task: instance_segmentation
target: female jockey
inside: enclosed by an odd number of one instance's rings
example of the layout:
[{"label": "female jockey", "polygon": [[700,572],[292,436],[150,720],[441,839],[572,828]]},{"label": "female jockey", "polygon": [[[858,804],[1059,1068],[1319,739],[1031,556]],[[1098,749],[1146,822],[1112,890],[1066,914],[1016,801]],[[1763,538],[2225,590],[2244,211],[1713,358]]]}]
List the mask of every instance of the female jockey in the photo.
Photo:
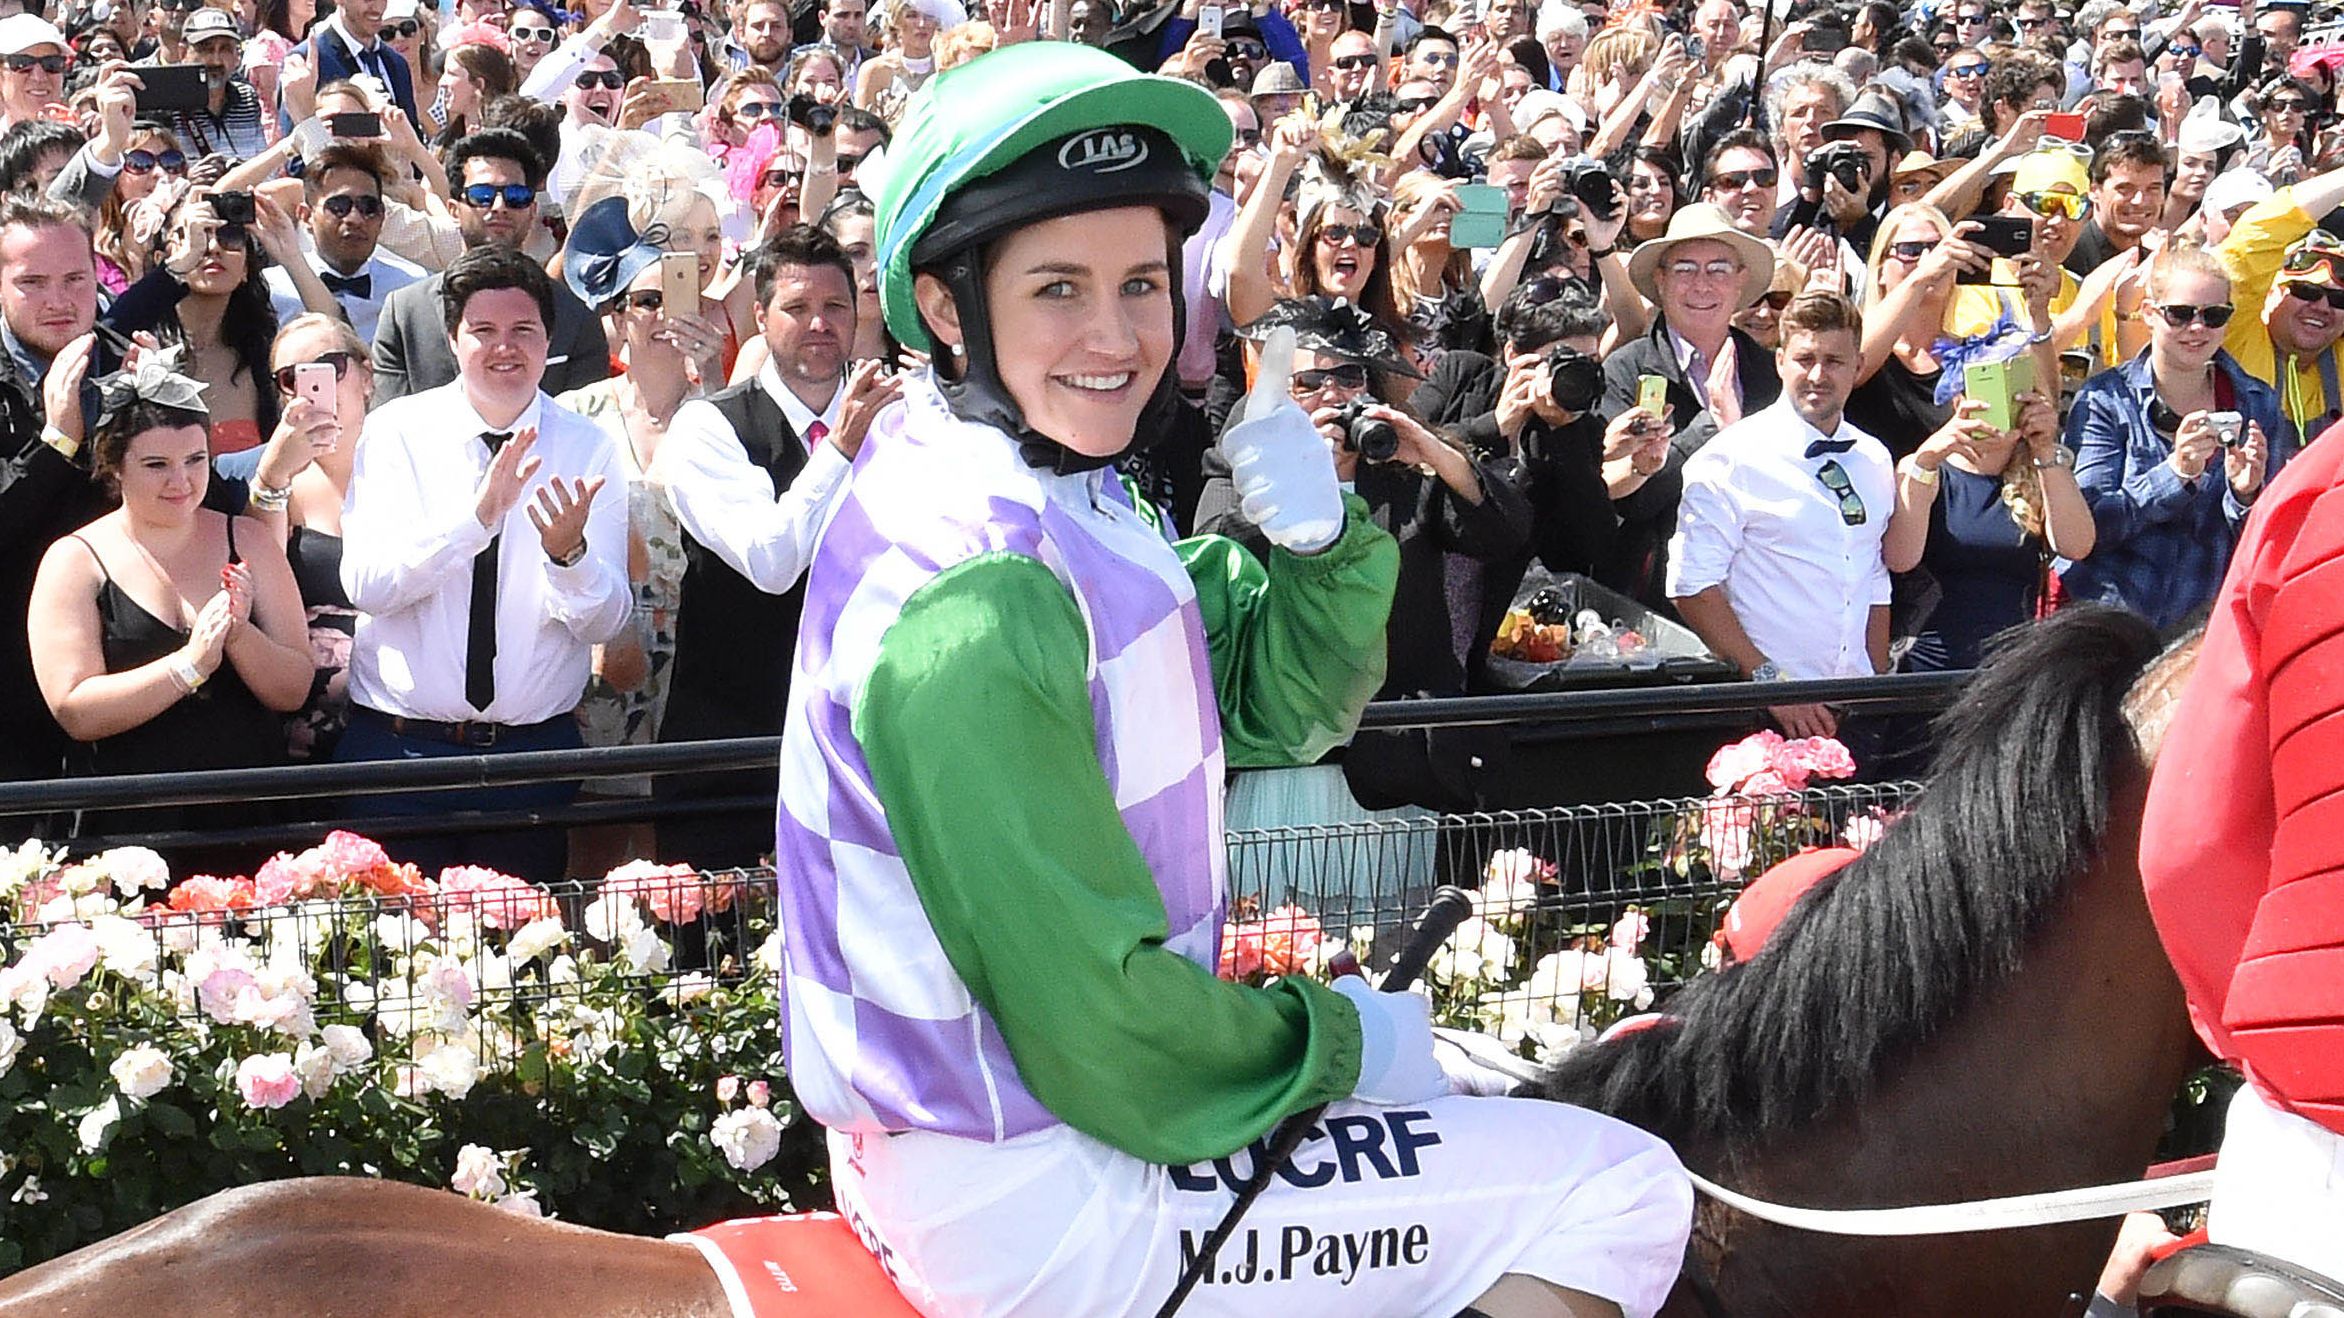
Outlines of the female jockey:
[{"label": "female jockey", "polygon": [[1335,478],[1329,449],[1277,379],[1224,441],[1248,515],[1276,547],[1263,562],[1226,538],[1167,543],[1108,468],[1154,435],[1177,394],[1168,366],[1180,336],[1181,241],[1206,215],[1206,184],[1232,141],[1229,121],[1209,93],[1074,44],[1036,41],[1001,50],[935,78],[893,143],[877,219],[884,314],[896,337],[936,362],[876,424],[811,567],[782,758],[779,840],[790,1073],[802,1104],[827,1126],[838,1203],[914,1305],[930,1315],[1153,1313],[1251,1169],[1241,1152],[1292,1113],[1332,1102],[1185,1306],[1186,1314],[1652,1314],[1670,1287],[1690,1228],[1690,1190],[1670,1151],[1638,1130],[1560,1104],[1452,1096],[1433,1061],[1424,1000],[1290,977],[1256,989],[1216,979],[1224,880],[1220,801],[1225,764],[1307,763],[1349,734],[1380,676],[1397,549]]}]

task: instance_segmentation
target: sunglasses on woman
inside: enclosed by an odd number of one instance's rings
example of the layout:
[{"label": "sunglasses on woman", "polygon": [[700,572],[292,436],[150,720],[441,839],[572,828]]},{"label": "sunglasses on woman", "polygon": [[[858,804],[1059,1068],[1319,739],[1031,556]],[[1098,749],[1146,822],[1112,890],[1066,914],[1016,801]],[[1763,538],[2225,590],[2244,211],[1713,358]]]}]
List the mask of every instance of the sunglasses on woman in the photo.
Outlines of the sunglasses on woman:
[{"label": "sunglasses on woman", "polygon": [[2301,98],[2290,97],[2272,100],[2269,104],[2269,109],[2276,114],[2302,114],[2309,111],[2311,103]]},{"label": "sunglasses on woman", "polygon": [[395,39],[409,39],[415,37],[421,30],[421,26],[417,21],[410,19],[385,23],[380,30],[385,37]]},{"label": "sunglasses on woman", "polygon": [[1347,239],[1360,248],[1374,247],[1383,235],[1376,225],[1362,223],[1353,225],[1330,224],[1322,227],[1317,235],[1319,241],[1332,245],[1339,245]]},{"label": "sunglasses on woman", "polygon": [[555,30],[551,27],[523,26],[514,26],[507,31],[510,39],[516,42],[539,43],[550,43],[554,40]]},{"label": "sunglasses on woman", "polygon": [[1315,392],[1331,384],[1336,388],[1356,390],[1367,386],[1367,372],[1365,366],[1354,363],[1347,363],[1327,368],[1298,370],[1291,377],[1294,387],[1301,392]]},{"label": "sunglasses on woman", "polygon": [[2344,287],[2314,284],[2303,280],[2284,284],[2287,293],[2295,299],[2309,303],[2323,301],[2332,309],[2344,311]]},{"label": "sunglasses on woman", "polygon": [[483,210],[491,208],[500,198],[508,209],[524,209],[534,204],[537,194],[535,189],[526,184],[497,185],[482,183],[469,185],[459,190],[459,196],[470,207]]},{"label": "sunglasses on woman", "polygon": [[355,355],[347,351],[335,350],[323,354],[310,362],[282,367],[275,372],[274,380],[279,393],[291,397],[295,391],[295,382],[298,365],[328,364],[332,366],[337,383],[345,379]]},{"label": "sunglasses on woman", "polygon": [[629,309],[641,311],[661,311],[664,307],[664,292],[660,289],[646,289],[631,292],[625,295],[623,301]]},{"label": "sunglasses on woman", "polygon": [[580,72],[575,79],[575,86],[582,90],[605,88],[616,91],[624,87],[626,80],[624,73],[616,69],[609,70],[592,70]]},{"label": "sunglasses on woman", "polygon": [[2061,217],[2072,221],[2081,219],[2091,212],[2092,204],[2088,197],[2072,193],[2053,191],[2037,191],[2017,194],[2019,200],[2026,209],[2036,215],[2045,218]]},{"label": "sunglasses on woman", "polygon": [[759,181],[760,187],[768,189],[777,189],[796,184],[802,177],[802,172],[782,169],[770,169],[761,173]]},{"label": "sunglasses on woman", "polygon": [[154,171],[158,166],[171,175],[182,175],[187,167],[187,157],[178,149],[167,149],[159,153],[142,149],[133,149],[124,152],[123,168],[128,172],[142,175]]},{"label": "sunglasses on woman", "polygon": [[1886,250],[1888,255],[1905,262],[1916,262],[1925,256],[1939,244],[1937,239],[1893,242],[1887,245]]},{"label": "sunglasses on woman", "polygon": [[[2201,322],[2209,329],[2221,329],[2231,320],[2235,312],[2234,306],[2227,304],[2197,305],[2190,304],[2158,305],[2155,309],[2160,317],[2175,328],[2185,328]],[[2344,289],[2335,289],[2335,293],[2344,297]]]}]

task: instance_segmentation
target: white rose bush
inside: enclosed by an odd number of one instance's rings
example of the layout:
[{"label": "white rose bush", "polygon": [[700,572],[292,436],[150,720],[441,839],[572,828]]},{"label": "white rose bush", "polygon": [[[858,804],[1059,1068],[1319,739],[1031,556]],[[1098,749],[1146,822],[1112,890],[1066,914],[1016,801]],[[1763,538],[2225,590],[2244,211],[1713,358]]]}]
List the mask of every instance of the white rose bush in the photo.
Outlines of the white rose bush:
[{"label": "white rose bush", "polygon": [[783,1084],[769,878],[704,876],[686,868],[633,862],[583,890],[544,890],[487,869],[456,866],[430,879],[358,835],[338,832],[310,851],[276,856],[251,877],[173,876],[156,853],[128,847],[77,860],[35,842],[0,852],[0,1274],[61,1254],[226,1187],[308,1174],[373,1176],[447,1188],[506,1210],[642,1234],[687,1229],[727,1217],[819,1205],[820,1141]]}]

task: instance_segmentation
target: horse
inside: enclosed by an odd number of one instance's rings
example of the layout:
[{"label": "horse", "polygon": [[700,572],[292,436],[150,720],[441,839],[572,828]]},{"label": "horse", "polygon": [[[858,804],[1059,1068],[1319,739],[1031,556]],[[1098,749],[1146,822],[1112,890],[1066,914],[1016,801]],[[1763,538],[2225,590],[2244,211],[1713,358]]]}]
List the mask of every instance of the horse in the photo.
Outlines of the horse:
[{"label": "horse", "polygon": [[[1874,1208],[1963,1201],[2134,1180],[2153,1158],[2179,1084],[2204,1056],[2188,1025],[2182,993],[2153,929],[2136,863],[2147,776],[2171,706],[2196,657],[2194,640],[2161,656],[2148,624],[2117,610],[2076,607],[2010,637],[1942,719],[1938,759],[1925,791],[1872,848],[1809,891],[1751,961],[1697,981],[1666,1005],[1669,1023],[1571,1053],[1543,1078],[1541,1094],[1617,1115],[1667,1139],[1690,1169],[1721,1185],[1772,1203],[1821,1208]],[[1766,1224],[1704,1197],[1685,1269],[1663,1315],[1697,1318],[2063,1314],[2073,1293],[2089,1296],[2115,1236],[2115,1220],[1893,1240],[1821,1235]]]},{"label": "horse", "polygon": [[[2001,652],[1949,716],[1938,778],[1879,843],[1800,903],[1756,959],[1689,988],[1668,1006],[1677,1024],[1582,1050],[1547,1078],[1545,1094],[1620,1114],[1670,1138],[1693,1169],[1765,1198],[1822,1206],[1881,1206],[2131,1179],[2145,1165],[2194,1050],[2178,986],[2157,947],[2133,863],[2149,751],[2187,658],[2153,667],[2126,715],[2118,707],[2134,673],[2155,651],[2144,623],[2088,607],[2062,614]],[[490,1305],[513,1318],[725,1318],[733,1309],[695,1247],[516,1216],[437,1190],[352,1178],[309,1178],[228,1190],[0,1282],[0,1318],[114,1318],[130,1312],[242,1318],[437,1315]],[[2115,1230],[2112,1223],[1925,1241],[1849,1241],[1783,1233],[1704,1206],[1690,1266],[1711,1300],[1680,1283],[1672,1314],[2051,1315],[2069,1290],[2087,1288]]]}]

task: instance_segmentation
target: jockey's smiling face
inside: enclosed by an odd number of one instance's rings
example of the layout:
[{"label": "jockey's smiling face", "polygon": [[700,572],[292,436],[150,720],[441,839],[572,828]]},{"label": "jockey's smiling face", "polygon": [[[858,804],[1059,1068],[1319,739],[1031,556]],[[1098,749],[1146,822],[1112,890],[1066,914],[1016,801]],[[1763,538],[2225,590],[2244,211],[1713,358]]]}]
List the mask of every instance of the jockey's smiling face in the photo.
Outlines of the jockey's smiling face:
[{"label": "jockey's smiling face", "polygon": [[[1175,347],[1168,227],[1162,212],[1150,206],[1131,206],[1055,218],[1028,226],[1000,240],[987,262],[985,284],[998,374],[1031,428],[1079,453],[1096,457],[1121,453],[1133,439],[1141,411],[1161,378]],[[923,274],[916,287],[922,313],[945,343],[959,342],[959,324],[943,282]]]}]

